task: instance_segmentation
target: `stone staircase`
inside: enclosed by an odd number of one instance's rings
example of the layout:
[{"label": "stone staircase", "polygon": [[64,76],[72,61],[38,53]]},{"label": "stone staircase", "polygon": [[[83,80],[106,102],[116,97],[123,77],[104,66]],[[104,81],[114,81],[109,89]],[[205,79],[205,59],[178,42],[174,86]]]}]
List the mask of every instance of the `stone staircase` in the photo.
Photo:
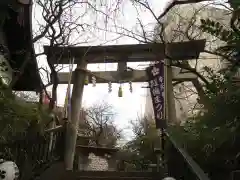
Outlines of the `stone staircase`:
[{"label": "stone staircase", "polygon": [[66,172],[66,174],[67,180],[126,180],[161,180],[162,178],[160,174],[156,172],[157,173],[151,172],[126,172],[108,171],[79,171],[77,172]]},{"label": "stone staircase", "polygon": [[56,164],[52,166],[47,170],[39,177],[34,180],[126,180],[161,180],[162,178],[161,174],[158,172],[133,172],[113,171],[66,171],[63,163],[56,163]]}]

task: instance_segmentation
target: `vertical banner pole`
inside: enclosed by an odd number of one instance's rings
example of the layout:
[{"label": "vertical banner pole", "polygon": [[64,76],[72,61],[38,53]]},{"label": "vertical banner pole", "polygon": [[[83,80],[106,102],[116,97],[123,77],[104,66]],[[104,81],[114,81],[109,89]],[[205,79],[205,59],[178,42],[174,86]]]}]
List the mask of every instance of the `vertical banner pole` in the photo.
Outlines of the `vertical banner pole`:
[{"label": "vertical banner pole", "polygon": [[168,106],[168,103],[167,98],[168,100],[167,96],[168,98],[168,92],[167,94],[168,88],[167,84],[168,80],[168,66],[167,68],[168,64],[168,60],[166,58],[164,61],[164,106],[165,104],[164,109],[164,117],[167,122],[168,120],[168,113],[169,115],[168,110],[169,110]]},{"label": "vertical banner pole", "polygon": [[147,74],[149,79],[149,83],[153,106],[155,116],[156,128],[159,129],[160,140],[161,148],[161,164],[163,168],[165,166],[164,159],[164,130],[166,127],[166,112],[167,108],[166,103],[167,99],[165,94],[167,93],[166,88],[166,67],[164,62],[160,61],[154,65],[147,68]]},{"label": "vertical banner pole", "polygon": [[[164,108],[165,106],[164,111],[164,118],[166,122],[166,124],[168,124],[168,120],[169,116],[168,117],[169,112],[168,95],[168,78],[169,80],[168,73],[169,68],[168,70],[169,61],[168,59],[164,59]],[[161,133],[161,146],[162,154],[161,152],[162,157],[161,155],[162,162],[162,166],[164,169],[164,173],[168,172],[167,171],[167,168],[165,162],[166,157],[165,156],[165,135],[164,128],[161,128],[160,135]]]}]

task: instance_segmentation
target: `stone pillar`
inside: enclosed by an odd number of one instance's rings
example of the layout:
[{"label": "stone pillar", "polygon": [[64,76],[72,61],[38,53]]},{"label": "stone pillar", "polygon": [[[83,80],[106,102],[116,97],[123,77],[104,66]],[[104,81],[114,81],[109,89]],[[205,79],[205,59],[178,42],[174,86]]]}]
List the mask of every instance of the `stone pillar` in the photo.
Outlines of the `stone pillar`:
[{"label": "stone pillar", "polygon": [[87,170],[87,168],[90,163],[89,155],[84,154],[80,153],[78,153],[78,169],[79,171],[83,171]]},{"label": "stone pillar", "polygon": [[176,112],[175,101],[173,89],[172,80],[172,67],[170,65],[170,60],[168,59],[166,59],[164,65],[165,63],[165,115],[167,122],[168,123],[172,123],[176,122],[177,118],[176,117]]},{"label": "stone pillar", "polygon": [[108,166],[108,171],[116,171],[117,167],[116,166],[116,159],[112,156],[111,156],[107,158]]},{"label": "stone pillar", "polygon": [[84,83],[86,75],[86,72],[83,70],[86,69],[87,65],[86,61],[83,59],[79,59],[74,75],[74,81],[72,93],[71,102],[71,106],[68,119],[69,121],[67,127],[66,139],[65,150],[65,166],[66,170],[73,170],[73,165],[75,152],[77,136],[79,125],[79,119],[82,103],[82,98],[84,87]]}]

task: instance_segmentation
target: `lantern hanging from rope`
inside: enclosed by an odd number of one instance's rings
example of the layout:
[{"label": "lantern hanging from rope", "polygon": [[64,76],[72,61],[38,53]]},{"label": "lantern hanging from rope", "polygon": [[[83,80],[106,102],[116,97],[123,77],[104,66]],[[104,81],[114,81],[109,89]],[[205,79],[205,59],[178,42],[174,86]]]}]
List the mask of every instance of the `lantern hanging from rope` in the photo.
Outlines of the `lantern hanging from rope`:
[{"label": "lantern hanging from rope", "polygon": [[118,97],[122,97],[123,96],[123,92],[121,84],[120,84],[118,92]]},{"label": "lantern hanging from rope", "polygon": [[84,82],[85,85],[88,85],[89,81],[89,76],[87,75]]},{"label": "lantern hanging from rope", "polygon": [[111,93],[112,91],[112,83],[110,82],[108,82],[108,92]]},{"label": "lantern hanging from rope", "polygon": [[96,77],[94,76],[92,76],[92,83],[93,87],[96,87]]},{"label": "lantern hanging from rope", "polygon": [[133,92],[132,83],[133,82],[129,81],[129,89],[131,93]]}]

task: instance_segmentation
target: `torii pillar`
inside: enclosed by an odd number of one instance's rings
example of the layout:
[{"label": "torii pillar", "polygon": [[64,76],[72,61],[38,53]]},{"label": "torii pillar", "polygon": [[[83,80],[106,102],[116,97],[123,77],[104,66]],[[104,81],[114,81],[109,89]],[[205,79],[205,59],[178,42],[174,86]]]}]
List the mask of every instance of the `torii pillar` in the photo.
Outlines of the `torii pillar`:
[{"label": "torii pillar", "polygon": [[169,59],[165,59],[164,64],[165,64],[164,73],[165,91],[164,96],[165,96],[164,100],[165,106],[165,117],[168,123],[172,123],[176,122],[177,118],[176,113],[176,107],[174,95],[174,91],[172,81],[173,81],[172,68],[170,65],[170,61]]},{"label": "torii pillar", "polygon": [[84,84],[86,76],[86,72],[81,69],[86,69],[87,65],[85,59],[80,59],[82,60],[78,61],[77,68],[75,69],[73,87],[70,105],[71,110],[68,116],[69,122],[68,120],[67,126],[67,130],[65,148],[65,157],[64,155],[65,161],[65,166],[66,170],[71,170],[73,169],[73,165],[75,152],[76,143],[78,131],[79,122],[80,112],[82,105],[82,101],[84,86]]}]

